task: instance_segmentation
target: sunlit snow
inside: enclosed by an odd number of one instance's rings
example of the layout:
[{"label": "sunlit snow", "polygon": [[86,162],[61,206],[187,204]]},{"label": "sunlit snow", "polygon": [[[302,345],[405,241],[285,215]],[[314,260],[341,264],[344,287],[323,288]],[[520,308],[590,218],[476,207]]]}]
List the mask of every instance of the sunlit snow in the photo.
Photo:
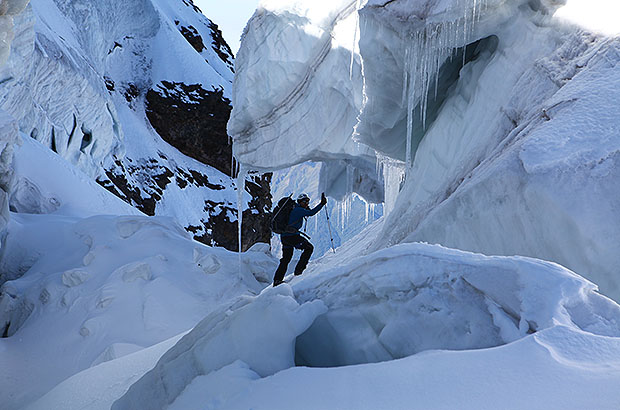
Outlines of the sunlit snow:
[{"label": "sunlit snow", "polygon": [[619,22],[620,14],[620,3],[615,0],[567,0],[566,5],[560,8],[555,14],[557,18],[571,22],[592,31],[610,35],[616,35],[620,34],[620,26]]}]

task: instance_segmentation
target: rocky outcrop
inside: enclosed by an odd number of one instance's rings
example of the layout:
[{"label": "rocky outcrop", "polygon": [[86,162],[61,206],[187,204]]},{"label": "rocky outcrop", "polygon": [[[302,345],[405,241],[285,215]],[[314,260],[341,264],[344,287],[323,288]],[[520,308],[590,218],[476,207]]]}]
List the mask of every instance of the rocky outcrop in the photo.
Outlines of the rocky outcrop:
[{"label": "rocky outcrop", "polygon": [[[272,202],[272,196],[270,192],[271,173],[264,174],[250,173],[246,179],[245,189],[252,197],[248,209],[243,211],[242,220],[242,251],[245,251],[258,242],[269,243],[271,238],[271,231],[269,225]],[[206,199],[204,208],[205,218],[201,220],[202,226],[190,226],[185,229],[194,234],[194,239],[209,245],[222,246],[230,250],[238,250],[238,238],[237,209]]]},{"label": "rocky outcrop", "polygon": [[[222,89],[214,88],[210,91],[205,89],[199,84],[186,84],[163,81],[146,93],[146,114],[152,126],[163,139],[186,155],[215,168],[227,175],[233,176],[232,149],[226,128],[232,107],[229,99],[225,97]],[[248,209],[243,211],[242,249],[246,249],[256,242],[270,242],[269,214],[271,207],[271,199],[270,188],[271,174],[250,174],[246,183],[246,190],[252,197]],[[194,234],[195,239],[210,245],[222,246],[232,250],[238,249],[237,228],[237,206],[207,199],[204,203],[204,216],[198,224],[191,224],[186,228]],[[210,185],[206,177],[190,170],[182,170],[177,167],[176,171],[167,171],[180,182],[179,188],[184,184],[197,184],[213,189],[219,189]],[[160,194],[154,186],[154,196],[150,195],[145,204],[147,214]],[[136,197],[135,193],[127,188],[129,196]]]},{"label": "rocky outcrop", "polygon": [[231,173],[232,150],[226,130],[226,126],[232,109],[229,99],[224,97],[222,89],[214,88],[210,91],[206,90],[199,84],[190,85],[163,81],[146,93],[146,114],[152,126],[163,139],[183,153],[215,168],[228,175]]},{"label": "rocky outcrop", "polygon": [[[237,204],[229,200],[215,200],[221,197],[220,192],[233,189],[234,187],[224,185],[197,170],[175,165],[163,154],[159,152],[159,159],[143,160],[135,160],[128,157],[116,159],[112,168],[106,170],[105,175],[98,178],[97,182],[112,193],[146,214],[151,216],[158,215],[157,207],[162,201],[166,189],[172,185],[191,196],[191,191],[197,189],[213,191],[211,194],[203,194],[204,204],[199,218],[187,223],[184,228],[193,235],[194,239],[211,246],[220,246],[233,251],[239,250],[238,241]],[[269,243],[271,236],[269,224],[272,201],[270,190],[271,174],[250,173],[246,178],[245,189],[251,196],[247,209],[243,210],[242,237],[242,250],[246,250],[258,242]]]}]

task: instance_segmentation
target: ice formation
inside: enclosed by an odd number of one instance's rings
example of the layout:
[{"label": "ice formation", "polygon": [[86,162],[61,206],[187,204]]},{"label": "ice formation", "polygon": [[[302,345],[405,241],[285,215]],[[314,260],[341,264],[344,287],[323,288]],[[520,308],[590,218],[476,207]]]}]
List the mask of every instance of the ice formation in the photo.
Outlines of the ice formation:
[{"label": "ice formation", "polygon": [[[233,96],[236,105],[229,125],[238,159],[249,168],[282,167],[319,156],[325,164],[321,185],[348,190],[345,173],[329,172],[335,159],[349,161],[356,168],[351,156],[378,163],[376,172],[359,175],[382,184],[387,218],[373,249],[410,241],[425,241],[490,254],[531,256],[558,262],[595,281],[606,295],[620,299],[619,258],[611,245],[620,234],[615,215],[616,182],[617,116],[618,72],[619,38],[592,33],[553,15],[564,4],[551,1],[429,1],[400,0],[387,2],[371,1],[360,4],[358,49],[350,45],[356,36],[354,12],[357,2],[331,2],[315,8],[303,1],[288,5],[265,1],[248,24],[240,52]],[[364,155],[326,147],[345,147],[355,141]],[[323,60],[314,58],[326,43],[332,44]],[[349,78],[350,52],[355,52],[353,76]],[[329,121],[324,112],[338,115],[338,121]],[[364,185],[352,190],[365,197]],[[291,44],[306,53],[289,51]]]},{"label": "ice formation", "polygon": [[[353,165],[366,186],[356,186],[352,189],[374,203],[382,201],[382,191],[376,189],[372,167],[375,161],[373,151],[355,142],[352,137],[358,114],[363,104],[361,67],[357,53],[352,57],[351,46],[355,38],[358,1],[339,0],[335,2],[308,3],[264,2],[246,27],[243,44],[236,59],[237,71],[233,88],[233,111],[227,128],[234,139],[233,147],[236,159],[254,169],[279,169],[308,160],[327,160],[325,166],[337,168],[329,171],[336,179],[326,179],[326,192],[342,199],[342,193],[336,186],[351,183],[341,171],[343,159]],[[308,122],[300,122],[298,118],[306,118]],[[292,17],[294,24],[289,24],[288,17]]]},{"label": "ice formation", "polygon": [[[389,409],[484,408],[614,408],[620,400],[620,306],[596,290],[618,299],[618,172],[620,39],[586,31],[552,16],[561,2],[485,0],[303,1],[265,0],[248,25],[237,64],[231,124],[240,186],[247,170],[280,169],[274,175],[277,197],[304,190],[316,201],[323,189],[333,195],[328,208],[338,249],[311,262],[305,274],[275,288],[269,286],[277,261],[264,243],[237,254],[195,243],[173,218],[147,218],[94,183],[89,176],[107,154],[124,151],[163,157],[180,167],[198,165],[153,140],[128,99],[107,96],[104,82],[88,70],[103,61],[115,84],[125,84],[132,70],[143,81],[169,80],[171,94],[189,77],[158,60],[137,62],[129,55],[168,56],[172,43],[188,71],[204,73],[204,55],[191,50],[174,27],[179,7],[192,9],[191,2],[113,1],[120,26],[110,27],[104,2],[78,9],[87,3],[40,0],[15,17],[17,35],[1,77],[29,74],[35,81],[71,73],[65,87],[70,96],[83,86],[90,107],[79,101],[75,116],[67,115],[65,101],[50,100],[49,118],[43,118],[36,103],[31,113],[22,116],[15,79],[3,82],[0,119],[0,191],[2,243],[0,259],[0,369],[0,399],[6,409],[256,409],[297,408]],[[244,205],[248,197],[205,170],[219,202]],[[178,206],[183,214],[193,212],[180,185],[172,185],[159,207]],[[308,224],[317,246],[330,247],[323,213]],[[138,36],[106,47],[108,36],[125,36],[123,26]],[[82,21],[98,29],[77,35],[74,27]],[[43,98],[44,82],[25,102]],[[385,218],[375,214],[382,201]],[[212,71],[226,70],[223,60]],[[46,133],[31,132],[35,123]],[[422,242],[437,242],[460,250]]]}]

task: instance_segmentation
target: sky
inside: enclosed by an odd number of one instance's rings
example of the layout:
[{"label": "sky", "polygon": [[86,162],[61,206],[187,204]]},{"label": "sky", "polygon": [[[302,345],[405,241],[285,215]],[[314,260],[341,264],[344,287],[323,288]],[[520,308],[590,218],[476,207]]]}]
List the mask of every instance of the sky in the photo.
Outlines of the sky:
[{"label": "sky", "polygon": [[588,29],[608,35],[616,35],[620,34],[620,23],[617,21],[620,16],[620,0],[568,0],[566,5],[558,10],[556,17],[562,18],[582,26]]},{"label": "sky", "polygon": [[236,55],[239,48],[241,34],[247,22],[254,12],[260,0],[194,0],[194,2],[202,11],[207,17],[217,24],[222,31],[224,38]]}]

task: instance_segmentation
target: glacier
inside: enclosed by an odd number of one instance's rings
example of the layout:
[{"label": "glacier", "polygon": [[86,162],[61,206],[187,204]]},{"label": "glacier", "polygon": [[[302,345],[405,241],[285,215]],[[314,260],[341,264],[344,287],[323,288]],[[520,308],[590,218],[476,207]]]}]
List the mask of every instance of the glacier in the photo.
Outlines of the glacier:
[{"label": "glacier", "polygon": [[[556,264],[518,257],[487,257],[424,244],[403,244],[373,253],[348,264],[327,269],[314,265],[307,278],[274,288],[268,287],[257,296],[244,296],[208,316],[164,355],[153,369],[131,387],[111,408],[117,410],[145,406],[149,408],[194,408],[196,402],[211,408],[371,408],[389,404],[393,408],[437,408],[437,403],[425,407],[415,380],[428,372],[419,368],[421,375],[411,376],[421,361],[430,368],[447,367],[452,375],[442,374],[439,378],[469,379],[472,363],[467,361],[467,355],[478,355],[481,363],[503,362],[515,354],[520,358],[506,365],[505,372],[520,372],[519,367],[540,369],[539,381],[546,384],[559,377],[558,385],[566,384],[582,370],[566,356],[578,357],[606,338],[620,348],[620,306],[595,292],[595,285]],[[604,378],[582,385],[579,394],[617,382],[620,372],[613,364]],[[566,387],[545,391],[539,408],[545,408],[545,403],[567,403]],[[487,386],[496,374],[492,369],[476,369],[474,378],[480,386]],[[461,404],[459,408],[494,408],[484,395]],[[525,397],[509,399],[511,408],[524,408]],[[216,391],[211,385],[225,380],[234,385]],[[592,397],[581,397],[578,402],[597,406]],[[447,362],[446,354],[457,361],[464,360],[463,367]],[[501,391],[494,400],[496,408],[503,405]],[[361,389],[374,398],[365,404]],[[315,379],[334,380],[331,388]],[[358,377],[364,380],[360,386],[348,385]],[[604,404],[618,395],[610,394],[599,401]],[[570,370],[568,374],[555,373],[563,366]],[[432,382],[420,382],[425,386],[437,386]],[[573,344],[574,350],[566,350],[564,346]]]},{"label": "glacier", "polygon": [[[349,190],[372,200],[373,194],[363,188],[382,184],[387,217],[373,250],[404,242],[423,241],[493,255],[524,255],[557,262],[596,282],[603,293],[617,300],[620,296],[617,268],[620,261],[612,246],[620,230],[615,216],[617,183],[615,157],[618,139],[618,72],[619,38],[587,30],[554,14],[564,3],[548,1],[372,1],[359,3],[343,0],[315,7],[306,2],[286,3],[264,1],[248,24],[238,59],[233,94],[233,110],[228,127],[233,137],[235,156],[250,169],[279,168],[318,157],[324,160],[321,187],[350,186],[343,173],[328,172],[336,158],[355,168],[355,160],[377,164],[378,172],[359,172],[357,179],[373,181]],[[358,19],[359,37],[354,34]],[[348,74],[353,60],[353,75]],[[294,45],[297,52],[287,52]]]},{"label": "glacier", "polygon": [[[96,3],[59,0],[9,0],[0,6],[0,57],[0,172],[0,368],[0,399],[6,409],[348,409],[615,409],[620,401],[620,280],[617,273],[617,176],[620,38],[615,25],[602,28],[580,22],[585,0],[402,0],[262,1],[245,30],[239,55],[233,61],[211,24],[189,0]],[[318,253],[303,275],[277,287],[270,286],[277,262],[278,242],[254,244],[237,253],[195,241],[211,227],[193,225],[207,213],[255,229],[251,215],[266,216],[270,202],[256,204],[256,197],[279,197],[303,191],[316,198],[325,190],[337,249],[331,252],[324,212],[307,223]],[[174,133],[203,115],[191,107],[233,102],[229,127],[235,158],[226,149],[210,151],[217,162],[187,156],[179,142],[194,130]],[[609,18],[615,10],[611,0],[596,0],[596,12]],[[144,199],[156,199],[154,216],[144,216]],[[248,234],[227,224],[226,237]]]}]

